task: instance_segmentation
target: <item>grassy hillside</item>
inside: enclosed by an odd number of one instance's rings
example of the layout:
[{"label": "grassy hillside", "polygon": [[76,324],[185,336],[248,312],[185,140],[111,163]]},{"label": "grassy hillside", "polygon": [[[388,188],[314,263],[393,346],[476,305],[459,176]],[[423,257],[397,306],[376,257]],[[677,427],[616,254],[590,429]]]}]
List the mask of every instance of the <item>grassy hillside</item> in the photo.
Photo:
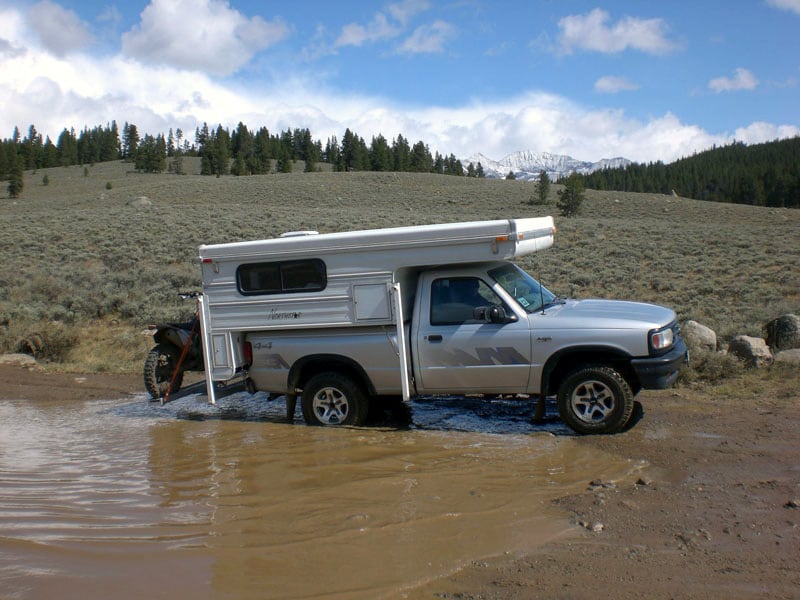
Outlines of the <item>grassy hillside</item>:
[{"label": "grassy hillside", "polygon": [[[0,257],[5,268],[0,274],[0,351],[13,350],[20,340],[38,335],[53,357],[76,367],[104,370],[138,370],[148,341],[137,333],[146,323],[188,316],[191,306],[178,300],[175,292],[200,288],[199,267],[192,262],[199,244],[271,237],[288,230],[315,229],[322,232],[430,223],[554,214],[559,230],[554,248],[525,258],[521,264],[553,291],[576,297],[597,296],[655,302],[674,307],[682,320],[695,319],[715,329],[724,338],[740,333],[760,336],[762,323],[783,313],[800,311],[800,211],[711,203],[651,194],[588,191],[581,216],[570,219],[558,218],[555,206],[533,206],[528,203],[536,190],[531,183],[403,173],[296,173],[243,177],[201,177],[196,163],[187,164],[189,176],[136,174],[129,163],[115,162],[83,167],[55,168],[26,173],[23,197],[12,200],[0,194]],[[95,346],[85,344],[89,338],[99,338]]]}]

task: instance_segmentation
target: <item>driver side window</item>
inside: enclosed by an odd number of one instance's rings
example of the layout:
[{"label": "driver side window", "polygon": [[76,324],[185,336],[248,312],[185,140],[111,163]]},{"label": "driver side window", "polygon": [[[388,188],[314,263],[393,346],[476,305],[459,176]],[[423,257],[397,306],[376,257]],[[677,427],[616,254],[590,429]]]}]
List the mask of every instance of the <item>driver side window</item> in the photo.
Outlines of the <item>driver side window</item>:
[{"label": "driver side window", "polygon": [[485,322],[474,318],[474,309],[478,307],[493,306],[505,306],[500,297],[484,282],[480,279],[475,277],[456,277],[452,278],[441,278],[433,281],[431,287],[431,325],[456,325],[468,323],[479,324]]}]

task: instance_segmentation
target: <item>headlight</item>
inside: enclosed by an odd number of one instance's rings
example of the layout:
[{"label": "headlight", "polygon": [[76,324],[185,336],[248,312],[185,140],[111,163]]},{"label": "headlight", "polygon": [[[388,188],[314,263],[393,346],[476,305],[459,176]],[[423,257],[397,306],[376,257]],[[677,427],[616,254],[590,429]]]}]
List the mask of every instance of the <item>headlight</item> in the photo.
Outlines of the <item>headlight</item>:
[{"label": "headlight", "polygon": [[660,352],[670,347],[674,341],[674,333],[670,326],[663,329],[657,330],[650,333],[650,347],[652,351]]}]

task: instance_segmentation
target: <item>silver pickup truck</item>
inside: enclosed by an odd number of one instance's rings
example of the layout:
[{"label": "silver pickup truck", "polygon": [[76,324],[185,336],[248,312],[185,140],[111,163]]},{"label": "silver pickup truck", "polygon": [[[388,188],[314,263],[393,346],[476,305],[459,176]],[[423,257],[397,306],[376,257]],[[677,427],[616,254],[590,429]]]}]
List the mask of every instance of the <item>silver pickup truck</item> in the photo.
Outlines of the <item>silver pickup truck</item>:
[{"label": "silver pickup truck", "polygon": [[644,303],[603,300],[573,300],[557,297],[508,259],[552,245],[551,217],[321,235],[308,234],[261,242],[200,247],[204,273],[203,325],[209,381],[243,373],[249,390],[285,394],[291,414],[299,397],[306,422],[317,425],[362,425],[366,419],[369,400],[378,396],[523,394],[536,399],[556,395],[560,417],[578,433],[616,433],[629,424],[635,396],[641,389],[668,387],[688,355],[673,310]]}]

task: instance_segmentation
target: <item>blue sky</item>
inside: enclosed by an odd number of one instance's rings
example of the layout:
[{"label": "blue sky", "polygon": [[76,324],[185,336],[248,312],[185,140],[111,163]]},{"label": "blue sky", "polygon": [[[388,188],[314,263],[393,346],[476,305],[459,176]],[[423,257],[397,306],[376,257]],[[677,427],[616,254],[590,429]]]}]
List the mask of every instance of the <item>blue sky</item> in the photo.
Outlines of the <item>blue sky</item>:
[{"label": "blue sky", "polygon": [[157,133],[180,127],[191,137],[202,122],[233,127],[240,121],[252,128],[308,127],[322,141],[349,128],[369,141],[376,134],[426,141],[433,150],[463,158],[481,153],[495,160],[519,150],[568,154],[583,161],[622,156],[638,161],[671,160],[735,139],[752,143],[800,135],[800,0],[674,0],[669,2],[549,0],[533,1],[439,0],[268,2],[249,0],[45,0],[37,2],[0,0],[0,137],[10,137],[15,125],[25,134],[30,124],[55,140],[63,127],[91,127],[115,121],[135,123],[142,132]]}]

